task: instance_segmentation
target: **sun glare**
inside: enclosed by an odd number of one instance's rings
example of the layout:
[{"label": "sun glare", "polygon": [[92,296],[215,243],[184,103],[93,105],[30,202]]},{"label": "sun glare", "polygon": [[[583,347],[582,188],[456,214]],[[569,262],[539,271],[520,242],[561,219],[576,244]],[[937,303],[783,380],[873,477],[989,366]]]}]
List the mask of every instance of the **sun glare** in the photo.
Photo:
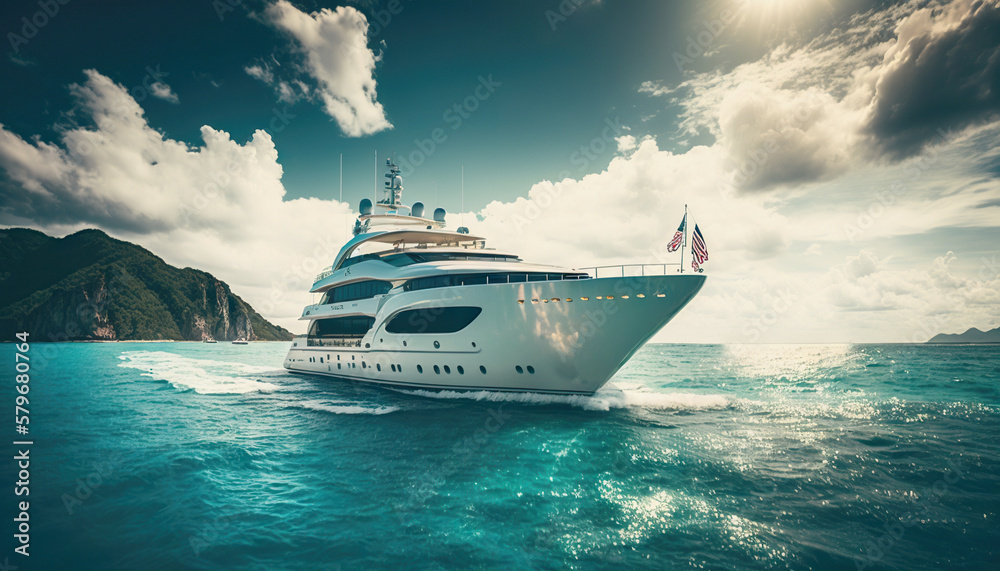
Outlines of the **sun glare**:
[{"label": "sun glare", "polygon": [[821,9],[829,6],[829,0],[733,0],[738,9],[739,21],[748,27],[755,28],[758,33],[786,32],[797,25],[810,20],[817,16]]}]

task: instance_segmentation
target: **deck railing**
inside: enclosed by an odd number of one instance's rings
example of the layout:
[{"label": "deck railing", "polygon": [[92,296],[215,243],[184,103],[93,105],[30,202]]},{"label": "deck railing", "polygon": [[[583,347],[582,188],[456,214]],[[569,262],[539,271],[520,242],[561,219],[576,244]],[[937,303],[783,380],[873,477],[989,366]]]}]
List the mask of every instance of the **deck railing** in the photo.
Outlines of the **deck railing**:
[{"label": "deck railing", "polygon": [[675,272],[679,270],[681,264],[677,263],[663,263],[659,264],[631,264],[600,266],[580,268],[577,270],[589,273],[593,278],[606,277],[628,277],[662,275],[668,275],[668,267]]}]

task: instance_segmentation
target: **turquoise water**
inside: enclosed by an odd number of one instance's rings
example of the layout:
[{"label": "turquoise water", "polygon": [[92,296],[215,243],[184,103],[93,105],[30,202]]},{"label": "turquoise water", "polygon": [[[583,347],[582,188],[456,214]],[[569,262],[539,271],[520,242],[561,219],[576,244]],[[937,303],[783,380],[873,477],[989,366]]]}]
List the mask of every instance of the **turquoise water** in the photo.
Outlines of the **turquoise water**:
[{"label": "turquoise water", "polygon": [[[287,374],[280,367],[288,344],[119,343],[31,345],[31,560],[13,554],[15,462],[2,460],[4,557],[25,569],[449,569],[735,568],[898,569],[945,567],[993,568],[1000,560],[1000,348],[899,345],[829,346],[707,346],[649,345],[642,351],[594,398],[400,391]],[[13,344],[3,344],[5,428],[13,448]]]}]

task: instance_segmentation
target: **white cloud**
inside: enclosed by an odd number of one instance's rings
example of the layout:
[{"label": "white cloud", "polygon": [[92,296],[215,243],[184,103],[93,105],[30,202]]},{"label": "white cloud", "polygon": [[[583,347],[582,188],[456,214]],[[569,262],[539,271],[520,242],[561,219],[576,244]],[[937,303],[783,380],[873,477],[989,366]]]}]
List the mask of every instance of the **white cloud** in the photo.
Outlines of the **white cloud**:
[{"label": "white cloud", "polygon": [[158,98],[175,104],[179,103],[179,98],[169,85],[161,81],[156,81],[150,85],[150,91],[151,95]]},{"label": "white cloud", "polygon": [[299,329],[294,318],[309,299],[307,292],[311,277],[331,260],[348,236],[352,216],[346,204],[315,199],[283,200],[282,169],[271,137],[260,129],[245,144],[232,141],[228,133],[205,126],[201,128],[202,146],[194,147],[166,138],[147,124],[143,111],[124,87],[89,69],[86,82],[71,87],[83,113],[91,115],[97,128],[73,128],[62,133],[60,144],[26,140],[0,126],[0,165],[21,189],[16,195],[4,196],[0,222],[12,225],[34,220],[32,225],[57,234],[96,225],[121,238],[139,243],[174,265],[201,268],[226,281],[256,308],[288,327]]},{"label": "white cloud", "polygon": [[252,64],[244,67],[244,71],[249,75],[269,85],[274,84],[274,77],[269,67],[265,64]]},{"label": "white cloud", "polygon": [[[316,94],[322,100],[325,112],[335,120],[346,135],[356,137],[372,134],[392,127],[385,114],[382,104],[377,101],[375,67],[378,57],[367,45],[368,22],[364,14],[352,7],[339,7],[334,10],[324,9],[309,14],[302,12],[286,0],[280,0],[267,8],[267,17],[274,26],[290,35],[305,58],[303,69],[317,84]],[[291,86],[287,85],[278,93],[282,98],[292,97]]]}]

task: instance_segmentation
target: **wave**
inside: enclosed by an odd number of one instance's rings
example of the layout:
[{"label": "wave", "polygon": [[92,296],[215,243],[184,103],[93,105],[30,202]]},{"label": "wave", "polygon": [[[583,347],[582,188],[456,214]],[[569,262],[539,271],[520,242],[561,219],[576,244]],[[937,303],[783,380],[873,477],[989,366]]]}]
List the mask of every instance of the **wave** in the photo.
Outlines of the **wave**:
[{"label": "wave", "polygon": [[274,373],[274,367],[263,367],[230,362],[190,358],[163,351],[129,351],[121,353],[119,366],[142,371],[142,375],[158,380],[166,381],[176,388],[194,391],[201,394],[242,394],[254,392],[268,392],[276,390],[279,386],[250,377]]},{"label": "wave", "polygon": [[727,396],[714,394],[678,393],[666,393],[609,387],[601,389],[591,396],[575,395],[550,395],[535,393],[502,392],[490,391],[462,391],[396,390],[405,394],[438,399],[461,399],[492,402],[512,402],[531,405],[547,405],[560,404],[595,411],[608,411],[612,409],[639,408],[661,410],[710,410],[725,409],[731,405]]},{"label": "wave", "polygon": [[399,407],[391,406],[365,406],[356,404],[344,403],[334,403],[330,404],[317,401],[303,401],[289,405],[295,407],[338,414],[359,414],[380,415],[387,414],[401,410]]}]

